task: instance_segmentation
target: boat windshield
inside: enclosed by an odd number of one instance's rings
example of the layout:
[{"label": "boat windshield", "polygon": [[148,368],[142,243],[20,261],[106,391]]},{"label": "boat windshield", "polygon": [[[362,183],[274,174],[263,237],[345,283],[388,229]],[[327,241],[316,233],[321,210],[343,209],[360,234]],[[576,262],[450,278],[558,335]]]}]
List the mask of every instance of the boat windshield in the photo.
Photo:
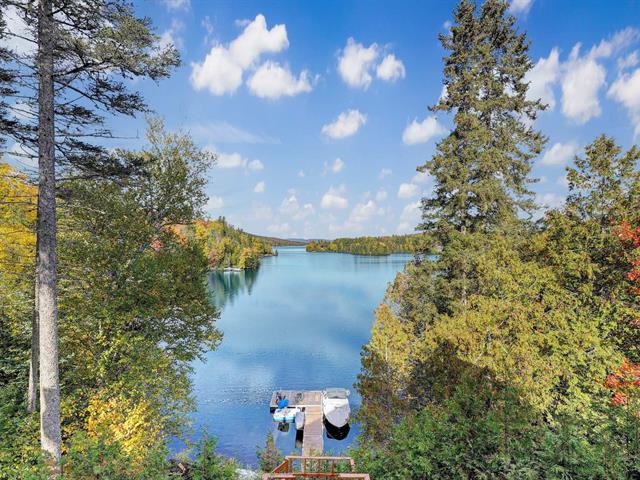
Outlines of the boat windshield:
[{"label": "boat windshield", "polygon": [[349,391],[345,389],[341,388],[331,388],[326,390],[325,391],[325,397],[331,399],[345,399],[349,396]]}]

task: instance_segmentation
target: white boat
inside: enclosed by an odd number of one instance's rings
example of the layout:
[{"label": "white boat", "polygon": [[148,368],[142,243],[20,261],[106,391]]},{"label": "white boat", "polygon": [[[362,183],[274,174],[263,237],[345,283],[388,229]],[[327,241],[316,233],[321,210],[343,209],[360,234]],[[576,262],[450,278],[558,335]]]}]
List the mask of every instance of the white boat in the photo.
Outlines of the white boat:
[{"label": "white boat", "polygon": [[299,408],[285,407],[283,408],[279,408],[274,411],[273,416],[273,420],[280,423],[291,423],[295,421],[297,412],[301,410],[297,409]]},{"label": "white boat", "polygon": [[302,410],[298,410],[298,411],[295,416],[295,421],[296,429],[301,431],[304,427],[305,418],[305,414]]},{"label": "white boat", "polygon": [[350,408],[348,398],[350,391],[342,388],[330,388],[322,391],[322,405],[324,417],[327,422],[336,427],[340,428],[344,426],[348,423],[350,414]]}]

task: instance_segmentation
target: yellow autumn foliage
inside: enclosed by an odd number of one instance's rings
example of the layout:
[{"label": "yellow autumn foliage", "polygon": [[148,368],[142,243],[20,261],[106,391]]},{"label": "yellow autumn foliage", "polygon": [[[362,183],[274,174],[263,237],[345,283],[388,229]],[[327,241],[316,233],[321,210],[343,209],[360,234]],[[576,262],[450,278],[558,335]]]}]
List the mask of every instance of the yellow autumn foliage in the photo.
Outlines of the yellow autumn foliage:
[{"label": "yellow autumn foliage", "polygon": [[141,461],[149,450],[157,445],[161,435],[160,425],[152,420],[157,417],[157,413],[149,401],[143,398],[133,400],[122,395],[108,397],[101,395],[97,395],[90,400],[87,412],[86,431],[90,438],[101,438],[110,441],[117,442],[124,452],[133,460]]},{"label": "yellow autumn foliage", "polygon": [[37,189],[28,183],[26,176],[20,173],[8,164],[0,162],[0,271],[7,273],[20,273],[33,264],[35,244],[35,237],[34,226],[36,215]]}]

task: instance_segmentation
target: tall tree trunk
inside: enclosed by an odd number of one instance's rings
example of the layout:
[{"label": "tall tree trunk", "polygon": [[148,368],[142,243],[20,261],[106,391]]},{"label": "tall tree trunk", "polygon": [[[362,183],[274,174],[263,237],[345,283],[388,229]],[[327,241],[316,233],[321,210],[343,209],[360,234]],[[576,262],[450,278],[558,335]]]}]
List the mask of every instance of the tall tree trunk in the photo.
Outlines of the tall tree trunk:
[{"label": "tall tree trunk", "polygon": [[[27,399],[27,412],[32,413],[37,410],[37,403],[38,378],[39,370],[38,366],[39,362],[39,336],[38,303],[38,279],[36,274],[34,284],[34,305],[32,315],[31,344],[29,372],[28,392]],[[36,272],[38,263],[37,259],[38,243],[36,239]]]},{"label": "tall tree trunk", "polygon": [[61,455],[60,394],[58,363],[58,340],[56,279],[57,275],[56,246],[55,149],[53,71],[54,30],[52,8],[52,0],[40,0],[38,4],[38,54],[37,67],[39,83],[39,130],[38,135],[39,157],[39,196],[37,222],[38,250],[37,274],[38,288],[40,371],[40,407],[41,447],[50,457],[54,473],[57,473]]}]

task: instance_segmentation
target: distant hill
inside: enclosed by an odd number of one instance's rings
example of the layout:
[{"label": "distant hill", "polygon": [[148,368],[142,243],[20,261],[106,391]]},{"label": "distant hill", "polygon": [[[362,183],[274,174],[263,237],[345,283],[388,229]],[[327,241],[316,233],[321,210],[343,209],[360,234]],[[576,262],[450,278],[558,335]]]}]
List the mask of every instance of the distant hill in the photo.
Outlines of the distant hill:
[{"label": "distant hill", "polygon": [[379,237],[367,236],[351,238],[340,238],[330,241],[325,240],[311,241],[306,246],[307,252],[321,252],[348,253],[360,255],[388,255],[394,253],[415,253],[420,247],[422,238],[420,234],[381,236]]},{"label": "distant hill", "polygon": [[253,234],[248,234],[273,246],[303,246],[305,245],[310,241],[302,239],[284,239],[280,238],[257,235]]}]

